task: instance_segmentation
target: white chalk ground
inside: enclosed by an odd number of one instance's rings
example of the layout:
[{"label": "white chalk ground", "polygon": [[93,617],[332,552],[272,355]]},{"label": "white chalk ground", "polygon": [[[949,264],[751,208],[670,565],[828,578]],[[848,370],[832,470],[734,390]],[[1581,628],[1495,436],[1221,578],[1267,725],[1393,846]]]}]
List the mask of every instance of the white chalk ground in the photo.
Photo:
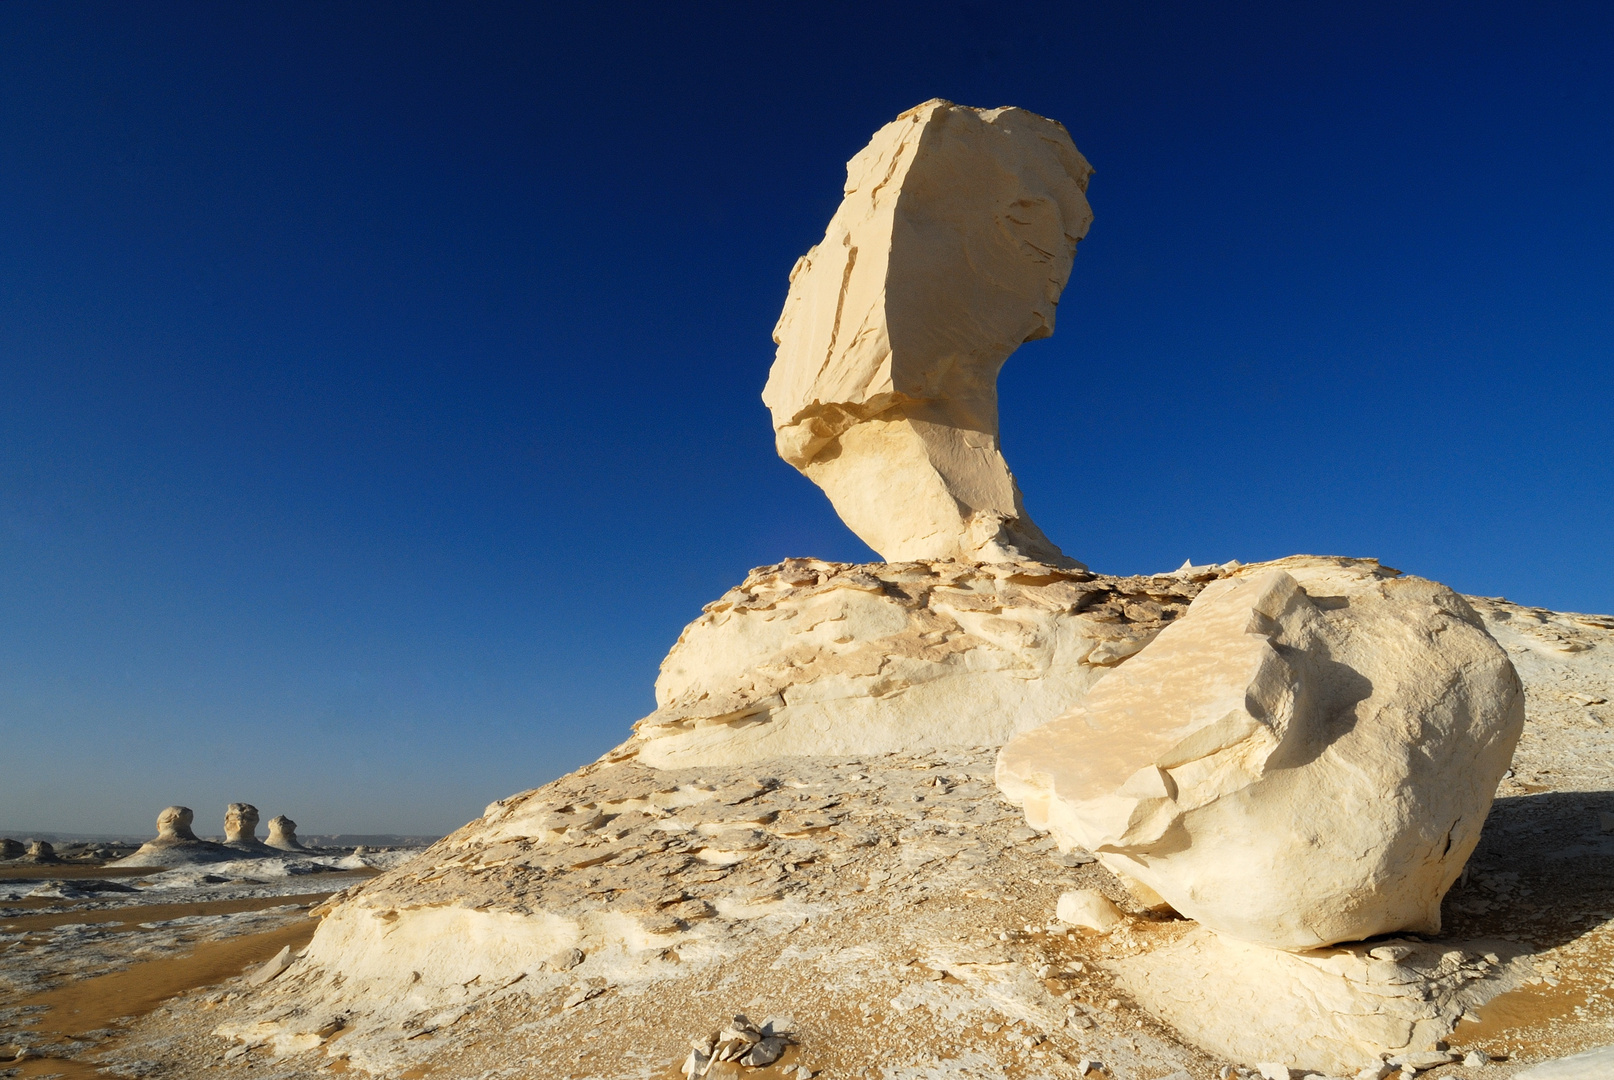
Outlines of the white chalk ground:
[{"label": "white chalk ground", "polygon": [[[584,770],[533,793],[531,803],[554,808],[552,840],[539,843],[474,827],[361,887],[337,912],[354,935],[368,925],[428,928],[433,918],[459,928],[406,946],[436,949],[462,983],[429,974],[412,987],[338,976],[314,950],[261,988],[245,980],[183,995],[82,1051],[113,1076],[233,1076],[301,1080],[361,1069],[389,1078],[610,1077],[674,1080],[690,1040],[737,1014],[788,1017],[800,1043],[767,1070],[721,1066],[710,1075],[792,1080],[801,1065],[824,1079],[1072,1078],[1097,1059],[1113,1080],[1211,1079],[1225,1066],[1251,1067],[1195,1048],[1192,1032],[1167,1026],[1140,1011],[1116,978],[1121,963],[1178,942],[1193,925],[1144,913],[1102,868],[1061,858],[1048,840],[1025,828],[991,786],[991,748],[857,760],[783,759],[752,768],[652,774],[633,765]],[[1446,899],[1440,944],[1502,938],[1519,946],[1523,986],[1482,1006],[1448,1038],[1454,1052],[1486,1054],[1486,1064],[1455,1061],[1421,1071],[1428,1079],[1505,1080],[1549,1060],[1614,1045],[1614,659],[1614,618],[1555,613],[1475,599],[1527,684],[1529,726],[1466,877]],[[1058,894],[1071,888],[1096,888],[1132,912],[1125,928],[1109,935],[1068,932],[1053,921]],[[632,820],[580,809],[667,786],[694,794]],[[580,927],[575,948],[536,954],[542,911],[562,911]],[[647,929],[634,950],[606,944],[613,918]],[[498,923],[521,931],[497,949],[471,932]],[[272,883],[176,883],[175,888],[273,888]],[[64,937],[55,955],[94,949],[93,941]],[[278,885],[294,895],[308,878],[289,873]],[[1249,1024],[1281,1024],[1283,1016],[1249,1016]],[[62,904],[117,903],[101,897]]]}]

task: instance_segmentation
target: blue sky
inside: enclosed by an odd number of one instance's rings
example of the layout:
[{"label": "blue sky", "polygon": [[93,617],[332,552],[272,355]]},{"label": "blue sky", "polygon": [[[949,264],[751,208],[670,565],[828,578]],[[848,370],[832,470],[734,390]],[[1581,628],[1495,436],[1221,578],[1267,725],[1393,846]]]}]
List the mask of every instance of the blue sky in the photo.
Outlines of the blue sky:
[{"label": "blue sky", "polygon": [[306,832],[447,831],[496,798],[548,780],[610,748],[648,710],[657,664],[684,624],[752,567],[793,555],[869,559],[815,488],[776,458],[761,393],[790,265],[823,234],[851,154],[899,111],[936,95],[976,106],[1019,105],[1063,121],[1094,166],[1092,230],[1080,248],[1055,335],[1011,357],[1001,381],[1005,449],[1038,523],[1068,552],[1107,573],[1310,552],[1370,555],[1468,591],[1571,610],[1614,611],[1614,199],[1614,20],[1607,5],[1273,4],[584,5],[48,3],[0,4],[0,628],[0,828],[145,832],[161,806],[183,801],[212,829],[230,800],[293,816]]}]

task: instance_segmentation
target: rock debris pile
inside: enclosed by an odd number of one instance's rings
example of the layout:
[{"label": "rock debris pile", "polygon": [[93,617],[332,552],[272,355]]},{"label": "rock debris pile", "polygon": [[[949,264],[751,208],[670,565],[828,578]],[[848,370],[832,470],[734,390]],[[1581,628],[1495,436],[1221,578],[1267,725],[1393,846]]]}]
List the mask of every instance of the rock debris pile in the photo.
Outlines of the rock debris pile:
[{"label": "rock debris pile", "polygon": [[731,1061],[749,1067],[766,1067],[778,1060],[790,1042],[788,1022],[771,1018],[758,1027],[742,1014],[736,1016],[723,1028],[691,1041],[691,1051],[680,1070],[690,1080],[706,1076],[715,1063]]}]

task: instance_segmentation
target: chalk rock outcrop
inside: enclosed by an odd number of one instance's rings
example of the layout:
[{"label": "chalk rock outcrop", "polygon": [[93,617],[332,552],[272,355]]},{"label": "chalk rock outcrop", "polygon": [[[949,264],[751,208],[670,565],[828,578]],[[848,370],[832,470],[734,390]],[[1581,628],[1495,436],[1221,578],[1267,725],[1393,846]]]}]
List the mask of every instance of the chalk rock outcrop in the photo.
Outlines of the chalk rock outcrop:
[{"label": "chalk rock outcrop", "polygon": [[199,863],[223,862],[241,858],[243,853],[226,846],[198,838],[192,829],[194,814],[190,808],[176,805],[165,808],[157,817],[157,836],[142,846],[133,854],[112,864],[126,866],[176,866]]},{"label": "chalk rock outcrop", "polygon": [[1235,938],[1279,949],[1300,950],[1397,931],[1434,932],[1440,928],[1440,902],[1470,855],[1523,726],[1523,696],[1518,674],[1470,606],[1447,587],[1356,560],[1297,557],[1242,570],[1203,589],[1186,613],[1062,717],[1013,739],[1000,754],[997,775],[1003,793],[1023,806],[1031,824],[1098,855],[1113,871],[1142,882],[1183,914]]},{"label": "chalk rock outcrop", "polygon": [[307,850],[296,837],[296,822],[283,814],[270,819],[268,823],[269,834],[265,843],[269,847],[285,851],[303,851]]},{"label": "chalk rock outcrop", "polygon": [[225,819],[225,845],[232,848],[253,853],[268,853],[268,847],[256,837],[256,828],[260,819],[259,811],[254,805],[243,803],[228,804]]},{"label": "chalk rock outcrop", "polygon": [[1453,1030],[1460,1018],[1500,994],[1519,987],[1530,972],[1519,945],[1499,940],[1432,943],[1412,940],[1374,941],[1295,954],[1238,941],[1200,927],[1167,946],[1111,962],[1111,967],[1130,996],[1155,1016],[1192,1037],[1197,1045],[1222,1058],[1244,1062],[1276,1061],[1335,1076],[1351,1076],[1386,1059],[1422,1058],[1422,1068],[1442,1057],[1430,1051]]},{"label": "chalk rock outcrop", "polygon": [[24,855],[27,849],[22,843],[11,838],[0,838],[0,859],[16,859]]},{"label": "chalk rock outcrop", "polygon": [[1084,193],[1092,170],[1059,123],[1016,108],[979,110],[934,99],[904,113],[882,129],[848,164],[844,201],[830,221],[825,238],[797,262],[774,338],[779,348],[762,398],[772,412],[778,453],[825,491],[844,523],[887,560],[952,559],[991,562],[1026,558],[1059,563],[1064,557],[1030,519],[1000,449],[996,380],[1002,364],[1021,343],[1053,334],[1056,306],[1092,215]]},{"label": "chalk rock outcrop", "polygon": [[1193,600],[1206,576],[1109,577],[1032,562],[974,565],[953,561],[858,565],[792,559],[754,571],[688,626],[663,663],[656,687],[657,710],[637,723],[635,736],[611,756],[660,767],[731,764],[784,755],[881,753],[939,748],[1000,745],[1012,735],[1061,714],[1108,670],[1143,647]]},{"label": "chalk rock outcrop", "polygon": [[36,840],[29,843],[24,857],[30,861],[43,863],[59,861],[53,845],[48,842],[40,840]]}]

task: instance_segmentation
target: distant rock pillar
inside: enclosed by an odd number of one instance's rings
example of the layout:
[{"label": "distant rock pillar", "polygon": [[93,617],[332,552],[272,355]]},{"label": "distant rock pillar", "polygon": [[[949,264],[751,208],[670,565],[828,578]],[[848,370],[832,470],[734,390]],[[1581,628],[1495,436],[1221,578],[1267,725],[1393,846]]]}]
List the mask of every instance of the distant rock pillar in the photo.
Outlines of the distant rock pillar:
[{"label": "distant rock pillar", "polygon": [[233,846],[249,846],[254,847],[262,845],[255,834],[259,819],[259,812],[254,805],[243,803],[233,803],[228,805],[225,820],[225,844]]},{"label": "distant rock pillar", "polygon": [[158,814],[157,821],[157,836],[154,842],[161,844],[198,840],[192,829],[194,814],[190,808],[176,805],[167,807]]},{"label": "distant rock pillar", "polygon": [[269,834],[266,842],[268,846],[282,850],[295,851],[306,850],[296,836],[296,822],[284,815],[279,815],[269,820],[268,825]]}]

